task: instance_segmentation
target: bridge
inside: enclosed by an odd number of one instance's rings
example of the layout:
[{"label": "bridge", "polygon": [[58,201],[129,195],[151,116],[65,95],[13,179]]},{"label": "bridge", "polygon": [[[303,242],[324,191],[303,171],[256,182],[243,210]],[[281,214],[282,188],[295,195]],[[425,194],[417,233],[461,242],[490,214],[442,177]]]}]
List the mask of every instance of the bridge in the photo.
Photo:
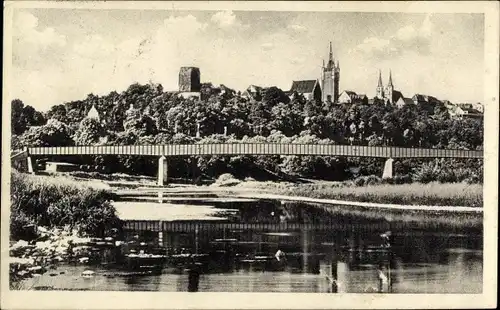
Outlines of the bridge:
[{"label": "bridge", "polygon": [[393,158],[458,158],[483,159],[483,150],[475,150],[409,148],[381,146],[368,146],[321,144],[299,144],[291,143],[287,144],[275,143],[219,143],[217,144],[178,144],[156,145],[120,145],[78,146],[52,147],[29,147],[22,150],[14,151],[11,157],[11,161],[17,161],[21,160],[26,162],[28,172],[33,173],[32,157],[41,156],[76,156],[99,155],[118,155],[151,156],[159,158],[158,169],[158,185],[163,186],[168,178],[168,157],[181,156],[209,156],[272,155],[323,156],[363,157],[380,158],[386,158],[383,174],[383,178],[389,178],[393,176]]}]

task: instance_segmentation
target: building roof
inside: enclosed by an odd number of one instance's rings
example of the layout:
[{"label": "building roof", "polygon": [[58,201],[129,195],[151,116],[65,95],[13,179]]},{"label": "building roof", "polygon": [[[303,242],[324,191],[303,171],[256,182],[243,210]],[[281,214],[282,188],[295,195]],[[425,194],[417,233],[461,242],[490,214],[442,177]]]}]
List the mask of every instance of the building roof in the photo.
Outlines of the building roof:
[{"label": "building roof", "polygon": [[250,85],[247,89],[248,92],[255,93],[261,91],[263,88],[259,86],[254,85]]},{"label": "building roof", "polygon": [[356,92],[348,90],[344,90],[343,92],[345,93],[350,97],[352,97],[357,96]]},{"label": "building roof", "polygon": [[412,100],[415,100],[419,102],[422,101],[426,101],[426,99],[424,95],[419,94],[415,94],[412,98]]},{"label": "building roof", "polygon": [[406,104],[414,104],[413,100],[410,98],[406,98],[402,97],[399,99],[404,100],[402,101]]},{"label": "building roof", "polygon": [[463,111],[468,113],[471,114],[480,114],[482,113],[478,110],[473,108],[464,107],[460,107]]},{"label": "building roof", "polygon": [[296,91],[298,93],[312,93],[318,81],[316,80],[303,80],[301,81],[293,81],[290,91],[292,92]]},{"label": "building roof", "polygon": [[417,102],[422,102],[433,103],[440,102],[438,99],[432,96],[420,94],[416,94],[411,98],[414,100],[419,101]]},{"label": "building roof", "polygon": [[89,110],[87,114],[87,118],[99,119],[99,114],[97,110],[93,104],[90,110]]},{"label": "building roof", "polygon": [[366,94],[357,94],[357,98],[360,99],[365,100],[363,99],[367,98]]},{"label": "building roof", "polygon": [[401,92],[396,90],[393,90],[392,95],[393,99],[392,97],[393,102],[395,102],[399,100],[401,98],[403,98],[403,96]]}]

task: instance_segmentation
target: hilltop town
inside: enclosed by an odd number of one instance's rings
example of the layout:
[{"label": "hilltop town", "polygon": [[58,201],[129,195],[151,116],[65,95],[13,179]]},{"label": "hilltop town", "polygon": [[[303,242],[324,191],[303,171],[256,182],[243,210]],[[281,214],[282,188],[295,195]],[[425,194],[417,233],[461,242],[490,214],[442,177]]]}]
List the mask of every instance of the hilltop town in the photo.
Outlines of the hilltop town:
[{"label": "hilltop town", "polygon": [[[381,70],[378,74],[378,82],[375,88],[376,92],[375,97],[369,99],[367,95],[346,89],[339,93],[340,75],[340,67],[339,60],[334,58],[331,43],[326,66],[324,60],[321,68],[322,72],[320,79],[302,80],[294,80],[289,90],[283,90],[290,100],[302,95],[306,100],[331,104],[383,104],[401,108],[405,105],[429,104],[434,106],[444,104],[451,117],[461,118],[462,117],[481,118],[485,107],[480,103],[453,103],[448,100],[441,100],[431,95],[417,93],[410,97],[405,97],[402,92],[396,89],[392,77],[392,72],[389,72],[387,85],[384,86]],[[218,87],[209,82],[201,82],[200,68],[194,67],[181,67],[179,75],[179,93],[184,98],[194,98],[206,100],[212,95],[229,93],[250,100],[260,101],[270,86],[249,85],[243,92],[237,92],[222,84]]]}]

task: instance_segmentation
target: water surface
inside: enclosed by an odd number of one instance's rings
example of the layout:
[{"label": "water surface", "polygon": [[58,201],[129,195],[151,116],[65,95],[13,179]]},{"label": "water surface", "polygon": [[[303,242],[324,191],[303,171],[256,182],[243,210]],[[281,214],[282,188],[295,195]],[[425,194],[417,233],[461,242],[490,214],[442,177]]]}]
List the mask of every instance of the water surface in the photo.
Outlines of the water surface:
[{"label": "water surface", "polygon": [[[92,265],[61,265],[56,270],[24,282],[24,288],[41,289],[118,291],[159,291],[170,292],[191,290],[194,269],[197,285],[196,290],[202,292],[317,292],[360,293],[381,291],[395,293],[482,293],[482,230],[441,226],[428,228],[414,227],[401,219],[421,215],[409,212],[389,215],[381,213],[349,212],[324,206],[268,201],[190,198],[177,198],[159,203],[146,199],[129,199],[118,203],[120,214],[128,214],[123,218],[134,219],[134,214],[140,214],[139,219],[169,222],[170,226],[157,225],[150,229],[137,225],[128,227],[121,239],[131,247],[144,243],[143,251],[159,253],[166,257],[158,268],[142,268],[118,263],[113,251],[101,250],[99,263]],[[245,229],[244,224],[266,224],[258,229]],[[388,283],[380,283],[379,270],[388,278]],[[81,275],[87,269],[95,273],[87,279]],[[236,230],[220,225],[228,223],[238,225]],[[330,282],[333,278],[338,285],[334,291]],[[391,233],[389,239],[383,237],[389,227]],[[279,260],[276,256],[278,250],[283,253]],[[214,225],[200,227],[208,222]]]}]

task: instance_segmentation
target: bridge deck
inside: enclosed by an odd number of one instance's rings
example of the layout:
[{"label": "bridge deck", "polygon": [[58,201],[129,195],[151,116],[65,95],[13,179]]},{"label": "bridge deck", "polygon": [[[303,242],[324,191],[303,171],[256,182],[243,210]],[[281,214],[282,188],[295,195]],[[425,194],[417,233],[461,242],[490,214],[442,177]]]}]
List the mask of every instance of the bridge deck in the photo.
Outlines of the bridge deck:
[{"label": "bridge deck", "polygon": [[258,143],[249,144],[245,143],[228,143],[226,144],[181,144],[159,145],[137,145],[115,146],[79,146],[57,147],[29,147],[27,152],[31,155],[126,155],[153,156],[233,155],[307,155],[330,156],[367,157],[390,158],[483,158],[483,150],[428,149],[418,148],[383,147],[319,144],[280,144]]}]

